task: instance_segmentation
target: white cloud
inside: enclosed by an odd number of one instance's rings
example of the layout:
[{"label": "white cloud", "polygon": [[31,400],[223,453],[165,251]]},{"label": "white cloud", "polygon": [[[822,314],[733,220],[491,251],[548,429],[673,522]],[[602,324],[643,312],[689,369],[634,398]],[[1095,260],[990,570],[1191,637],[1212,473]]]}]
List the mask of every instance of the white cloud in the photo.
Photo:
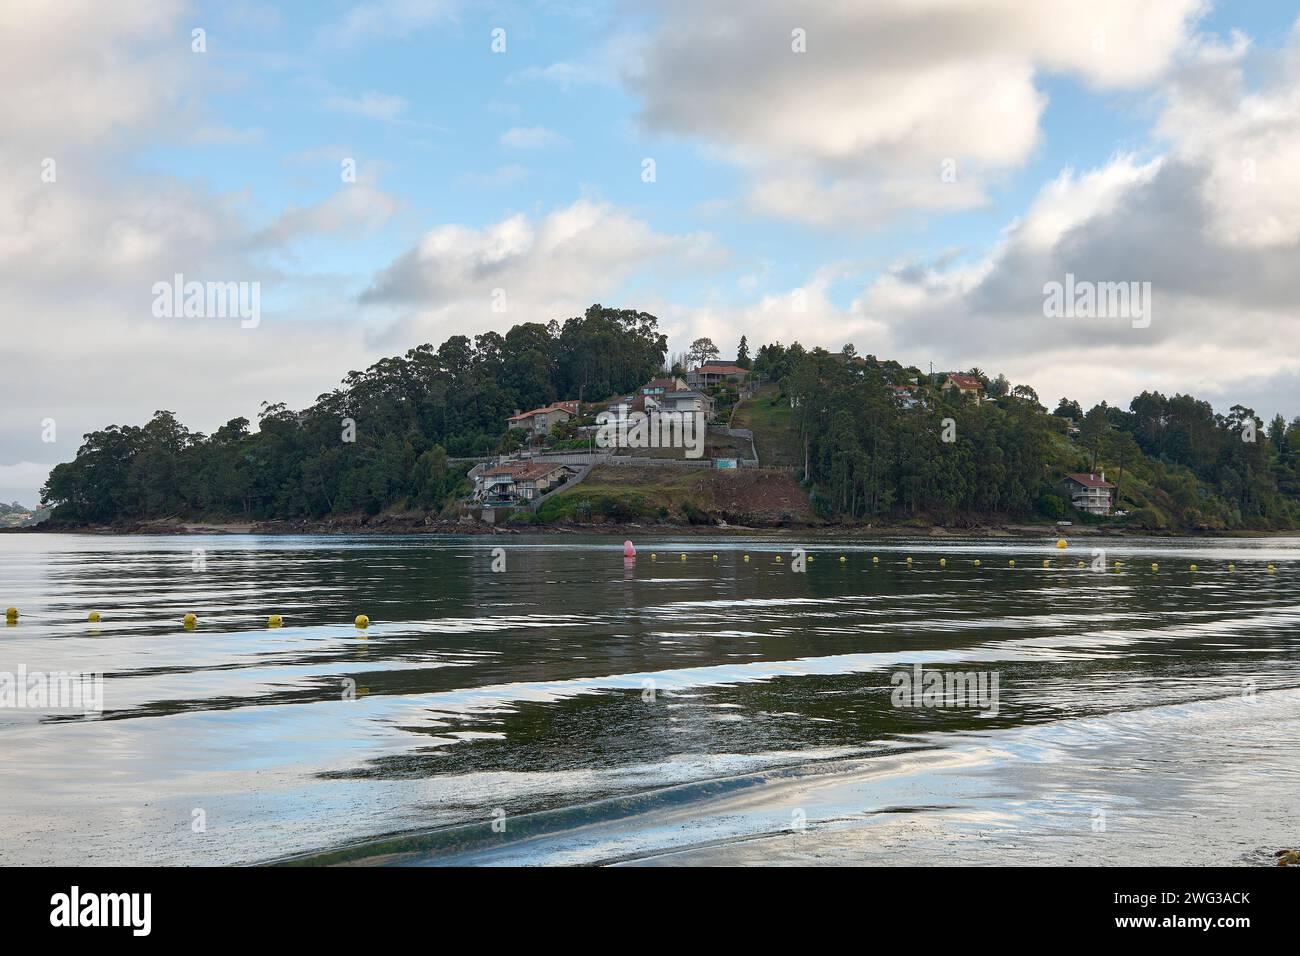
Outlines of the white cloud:
[{"label": "white cloud", "polygon": [[[389,306],[402,310],[402,322],[388,339],[440,340],[449,335],[500,328],[527,321],[547,321],[580,313],[587,306],[617,293],[627,279],[669,270],[676,278],[692,270],[715,269],[724,258],[707,235],[666,235],[611,204],[583,199],[536,219],[519,213],[479,229],[449,224],[429,230],[417,245],[380,272],[362,299],[364,304]],[[502,290],[506,312],[493,311],[495,290]]]},{"label": "white cloud", "polygon": [[[1045,187],[1026,214],[1008,227],[1002,241],[977,262],[945,267],[904,262],[867,286],[852,311],[889,319],[891,349],[953,367],[976,365],[1033,384],[1044,397],[1066,394],[1089,403],[1104,399],[1123,402],[1143,388],[1189,391],[1228,405],[1240,395],[1268,396],[1262,411],[1295,410],[1300,403],[1300,357],[1290,345],[1300,339],[1300,321],[1293,306],[1300,298],[1300,177],[1300,36],[1257,90],[1246,88],[1247,46],[1205,47],[1170,80],[1158,128],[1169,143],[1166,154],[1147,161],[1123,154],[1082,175],[1068,169]],[[1043,316],[1043,283],[1064,280],[1066,274],[1096,282],[1151,282],[1153,301],[1151,327],[1138,329],[1125,319],[1067,320]],[[1277,384],[1271,396],[1260,388],[1268,380]]]},{"label": "white cloud", "polygon": [[320,39],[328,46],[349,46],[373,39],[402,38],[438,23],[453,19],[461,6],[459,0],[378,0],[353,6],[339,19],[322,30]]},{"label": "white cloud", "polygon": [[[956,0],[894,0],[857,4],[823,0],[793,7],[779,0],[709,3],[665,0],[660,21],[625,76],[642,101],[641,121],[649,131],[694,137],[747,172],[753,184],[750,206],[760,212],[811,223],[875,223],[906,208],[965,208],[980,202],[987,184],[1027,159],[1039,141],[1039,119],[1047,101],[1035,83],[1042,73],[1068,73],[1104,89],[1133,87],[1158,81],[1188,42],[1187,28],[1204,7],[1200,0],[1157,0],[1139,5],[1117,0],[1074,0],[1037,4],[995,0],[976,5]],[[806,53],[791,50],[794,30],[804,30]],[[956,183],[943,180],[944,163],[952,160],[959,174]]]},{"label": "white cloud", "polygon": [[256,241],[273,245],[282,245],[305,236],[331,235],[345,233],[353,239],[361,232],[373,230],[387,223],[403,205],[399,199],[373,186],[359,182],[344,185],[320,202],[304,207],[288,205],[273,225],[257,235]]},{"label": "white cloud", "polygon": [[388,122],[396,121],[408,108],[408,101],[399,96],[369,91],[357,97],[335,96],[327,98],[324,103],[325,107],[333,111]]}]

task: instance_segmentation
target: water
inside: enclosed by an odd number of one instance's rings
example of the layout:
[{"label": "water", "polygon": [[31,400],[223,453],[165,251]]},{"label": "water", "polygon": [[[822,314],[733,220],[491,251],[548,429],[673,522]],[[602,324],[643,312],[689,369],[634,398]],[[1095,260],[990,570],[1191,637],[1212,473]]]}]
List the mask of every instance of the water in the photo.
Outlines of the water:
[{"label": "water", "polygon": [[[139,537],[0,535],[0,603],[21,608],[20,622],[0,630],[0,670],[103,672],[102,714],[0,708],[0,863],[243,863],[271,861],[441,863],[1265,863],[1274,849],[1295,845],[1300,796],[1300,538],[1105,541],[1105,572],[1075,566],[1093,560],[1091,541],[1058,552],[1047,539],[817,541],[811,537],[639,540],[640,558],[626,566],[618,540],[584,536],[370,537]],[[997,707],[894,707],[891,675],[915,666],[998,676]],[[816,560],[795,574],[790,549],[804,543]],[[505,570],[493,572],[494,548],[504,548]],[[193,632],[180,626],[187,611],[200,619]],[[362,612],[374,622],[362,632],[351,621]]]}]

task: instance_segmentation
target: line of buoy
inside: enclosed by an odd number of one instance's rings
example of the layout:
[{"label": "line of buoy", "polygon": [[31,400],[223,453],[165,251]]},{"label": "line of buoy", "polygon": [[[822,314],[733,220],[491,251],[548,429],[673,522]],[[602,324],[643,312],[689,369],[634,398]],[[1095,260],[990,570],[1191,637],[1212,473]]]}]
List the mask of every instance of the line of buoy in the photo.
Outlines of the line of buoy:
[{"label": "line of buoy", "polygon": [[[187,613],[181,621],[186,630],[192,630],[197,627],[198,619],[195,613]],[[6,608],[5,614],[6,622],[14,625],[20,617],[20,611],[13,606]],[[274,613],[268,619],[268,628],[278,628],[283,626],[283,616]],[[355,626],[363,629],[369,626],[370,621],[367,615],[361,614],[354,619]],[[103,619],[99,611],[90,611],[87,616],[87,622],[98,623]],[[1276,573],[1276,566],[1271,563],[1266,566],[1266,573]],[[1227,572],[1236,573],[1236,563],[1228,563]],[[1194,563],[1189,565],[1189,572],[1199,572],[1199,566]],[[946,567],[947,559],[941,556],[938,563],[940,567]],[[913,558],[907,555],[905,562],[909,568],[913,565]],[[982,567],[982,561],[977,557],[973,562],[974,567]],[[1159,571],[1159,563],[1153,562],[1150,566],[1152,571]],[[872,556],[872,565],[879,565],[879,556]],[[848,557],[841,555],[838,562],[844,564],[848,562]],[[1113,568],[1117,570],[1121,569],[1121,561],[1114,561]],[[1008,567],[1016,567],[1015,559],[1009,559]],[[750,562],[750,554],[744,554],[743,558],[744,562]],[[775,563],[781,563],[782,559],[780,555],[776,555],[774,559]],[[1051,561],[1045,559],[1042,567],[1050,567]],[[1087,564],[1081,559],[1076,564],[1081,568]],[[680,560],[685,561],[688,556],[684,553],[680,553]],[[652,561],[656,560],[657,556],[653,551],[650,556]],[[712,560],[717,561],[719,556],[713,553]],[[1063,539],[1056,546],[1063,547]],[[809,555],[807,560],[812,562],[813,556]]]}]

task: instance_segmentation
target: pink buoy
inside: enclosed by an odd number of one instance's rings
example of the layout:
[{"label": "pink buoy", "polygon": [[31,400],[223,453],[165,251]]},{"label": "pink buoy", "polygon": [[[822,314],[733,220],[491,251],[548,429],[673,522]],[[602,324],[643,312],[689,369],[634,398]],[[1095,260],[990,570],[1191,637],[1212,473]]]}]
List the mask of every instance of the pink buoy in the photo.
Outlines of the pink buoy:
[{"label": "pink buoy", "polygon": [[629,540],[625,540],[623,547],[624,558],[634,558],[636,555],[636,551],[633,543]]}]

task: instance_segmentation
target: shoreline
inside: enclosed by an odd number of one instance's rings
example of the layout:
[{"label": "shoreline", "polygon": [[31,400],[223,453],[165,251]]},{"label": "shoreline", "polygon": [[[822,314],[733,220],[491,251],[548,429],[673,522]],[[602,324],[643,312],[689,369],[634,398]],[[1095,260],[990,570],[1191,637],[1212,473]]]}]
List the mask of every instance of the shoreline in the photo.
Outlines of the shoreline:
[{"label": "shoreline", "polygon": [[199,535],[339,535],[612,535],[729,536],[740,537],[811,533],[834,538],[862,537],[1011,538],[1059,537],[1120,538],[1264,538],[1297,536],[1298,530],[1152,530],[1082,525],[1068,526],[996,523],[961,526],[898,524],[849,525],[828,523],[761,526],[654,523],[608,523],[573,525],[490,525],[475,521],[440,520],[419,516],[395,515],[364,519],[352,518],[329,521],[294,521],[212,522],[171,520],[104,525],[39,525],[0,529],[0,534],[165,535],[181,537]]}]

